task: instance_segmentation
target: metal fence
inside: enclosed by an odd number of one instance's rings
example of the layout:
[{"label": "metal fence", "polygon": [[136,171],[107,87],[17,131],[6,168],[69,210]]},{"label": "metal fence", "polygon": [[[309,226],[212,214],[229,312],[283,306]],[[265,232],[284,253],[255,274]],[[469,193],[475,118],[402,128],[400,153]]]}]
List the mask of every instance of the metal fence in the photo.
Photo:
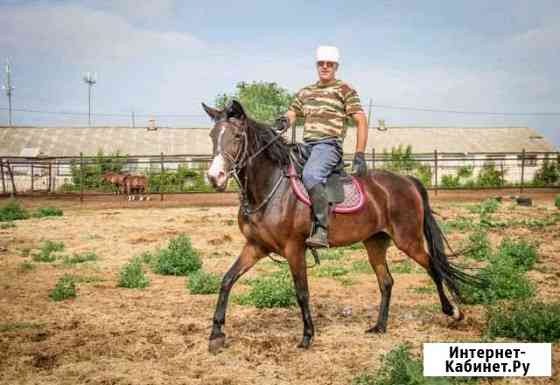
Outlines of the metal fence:
[{"label": "metal fence", "polygon": [[[206,171],[212,159],[210,155],[179,154],[171,155],[162,154],[155,155],[99,156],[61,157],[0,157],[0,173],[2,193],[6,195],[40,194],[79,194],[82,200],[85,196],[99,194],[112,194],[111,187],[107,184],[102,182],[100,177],[103,172],[113,170],[134,174],[148,175],[150,193],[159,194],[162,200],[165,194],[170,194],[212,191],[206,178]],[[522,192],[525,187],[559,187],[560,179],[560,152],[480,153],[450,153],[434,151],[433,153],[413,154],[389,152],[380,153],[373,150],[365,157],[370,169],[384,169],[418,177],[428,188],[436,191],[444,189],[479,189],[512,187],[517,188]],[[353,154],[345,154],[345,161],[349,167]],[[231,184],[228,191],[236,191],[235,185]]]}]

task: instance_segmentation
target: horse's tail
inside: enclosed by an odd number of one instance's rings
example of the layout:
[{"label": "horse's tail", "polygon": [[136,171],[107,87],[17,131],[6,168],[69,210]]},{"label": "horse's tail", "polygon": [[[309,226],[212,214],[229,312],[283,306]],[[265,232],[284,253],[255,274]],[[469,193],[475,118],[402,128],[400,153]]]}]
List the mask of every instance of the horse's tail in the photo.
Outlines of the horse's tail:
[{"label": "horse's tail", "polygon": [[424,233],[427,244],[430,257],[429,261],[431,273],[439,277],[447,287],[456,300],[461,300],[460,288],[461,284],[465,284],[480,287],[486,286],[480,278],[464,272],[461,268],[456,265],[449,262],[448,257],[445,251],[445,244],[453,255],[457,255],[451,248],[447,239],[436,221],[429,203],[428,193],[421,181],[414,177],[410,177],[416,187],[422,198],[424,213]]}]

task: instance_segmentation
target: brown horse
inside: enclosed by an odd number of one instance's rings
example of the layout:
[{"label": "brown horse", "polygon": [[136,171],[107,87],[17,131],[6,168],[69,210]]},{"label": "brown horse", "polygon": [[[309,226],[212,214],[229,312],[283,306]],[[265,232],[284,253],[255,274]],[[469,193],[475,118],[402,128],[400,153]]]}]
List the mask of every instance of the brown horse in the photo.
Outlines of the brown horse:
[{"label": "brown horse", "polygon": [[[259,260],[272,252],[286,258],[290,267],[303,320],[303,337],[298,347],[308,348],[315,332],[310,311],[304,242],[310,232],[310,208],[296,198],[285,175],[285,171],[289,163],[289,147],[281,135],[268,126],[254,121],[248,117],[239,103],[235,101],[224,110],[218,110],[202,105],[215,124],[210,134],[213,143],[213,161],[208,172],[209,179],[216,189],[223,190],[230,176],[234,177],[240,185],[242,202],[238,216],[239,227],[246,240],[240,255],[223,278],[214,316],[209,346],[210,351],[215,352],[225,345],[225,335],[223,329],[229,293],[235,282]],[[386,260],[386,251],[392,239],[397,247],[427,270],[435,283],[443,312],[458,321],[464,317],[456,303],[460,298],[459,287],[462,283],[477,284],[477,280],[450,263],[444,249],[445,239],[431,211],[426,190],[418,179],[383,171],[369,171],[368,176],[360,180],[365,194],[365,206],[357,213],[332,216],[329,231],[330,246],[346,246],[360,241],[365,244],[370,263],[377,277],[381,298],[377,322],[366,332],[385,333],[393,282]],[[444,291],[444,284],[452,295],[452,300],[448,299]]]},{"label": "brown horse", "polygon": [[110,171],[103,174],[101,179],[115,186],[117,190],[114,192],[118,195],[126,193],[125,192],[124,183],[124,179],[129,175],[127,174],[121,174],[116,172]]},{"label": "brown horse", "polygon": [[147,197],[145,195],[148,191],[148,177],[141,175],[127,175],[123,181],[124,190],[128,195],[128,200],[135,200],[136,194],[140,195],[139,196],[139,200],[142,200],[146,197],[146,200],[149,200],[149,196]]}]

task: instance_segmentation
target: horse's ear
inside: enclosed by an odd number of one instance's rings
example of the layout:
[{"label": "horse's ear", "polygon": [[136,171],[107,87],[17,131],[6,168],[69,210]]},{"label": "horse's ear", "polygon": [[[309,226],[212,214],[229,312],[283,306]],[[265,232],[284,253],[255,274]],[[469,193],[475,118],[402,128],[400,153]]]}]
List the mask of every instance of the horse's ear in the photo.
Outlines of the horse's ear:
[{"label": "horse's ear", "polygon": [[202,106],[208,115],[214,120],[218,120],[221,116],[223,112],[223,111],[218,110],[210,107],[205,104],[206,103],[202,103],[201,102]]},{"label": "horse's ear", "polygon": [[248,117],[247,116],[245,112],[243,107],[240,102],[234,99],[229,104],[226,109],[227,115],[228,118],[232,117],[237,119],[244,120]]}]

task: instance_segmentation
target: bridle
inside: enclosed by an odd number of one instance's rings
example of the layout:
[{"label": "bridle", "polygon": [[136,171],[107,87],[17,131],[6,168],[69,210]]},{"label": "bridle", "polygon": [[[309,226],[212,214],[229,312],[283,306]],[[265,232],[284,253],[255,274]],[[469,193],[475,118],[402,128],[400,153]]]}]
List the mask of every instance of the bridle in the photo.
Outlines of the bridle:
[{"label": "bridle", "polygon": [[[237,154],[234,156],[223,150],[219,153],[233,165],[226,175],[226,179],[232,176],[238,185],[240,190],[240,202],[245,216],[258,212],[269,202],[279,187],[286,174],[283,173],[278,177],[272,189],[257,207],[251,209],[247,194],[248,176],[245,171],[242,183],[240,176],[241,171],[266,149],[282,136],[286,129],[282,130],[274,130],[277,134],[271,141],[267,143],[250,156],[248,153],[248,148],[249,144],[246,129],[243,129],[241,134],[241,147]],[[227,116],[216,122],[217,124],[228,120]]]}]

